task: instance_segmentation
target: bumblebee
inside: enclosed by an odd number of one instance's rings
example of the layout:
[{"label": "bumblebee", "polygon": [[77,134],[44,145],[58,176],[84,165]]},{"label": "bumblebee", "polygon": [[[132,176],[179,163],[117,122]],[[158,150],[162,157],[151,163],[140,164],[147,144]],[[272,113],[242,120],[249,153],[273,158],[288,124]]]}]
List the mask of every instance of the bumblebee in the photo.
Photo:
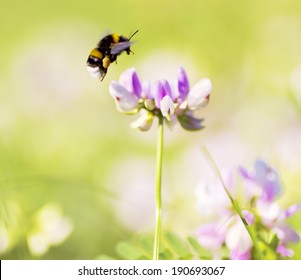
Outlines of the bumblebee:
[{"label": "bumblebee", "polygon": [[87,60],[87,69],[91,76],[95,78],[99,78],[102,81],[106,75],[108,67],[112,62],[117,61],[117,56],[121,54],[122,52],[126,52],[128,55],[132,52],[130,48],[133,43],[134,42],[130,42],[131,38],[139,31],[137,30],[128,38],[124,36],[115,34],[115,33],[106,36],[99,41],[97,47],[91,51]]}]

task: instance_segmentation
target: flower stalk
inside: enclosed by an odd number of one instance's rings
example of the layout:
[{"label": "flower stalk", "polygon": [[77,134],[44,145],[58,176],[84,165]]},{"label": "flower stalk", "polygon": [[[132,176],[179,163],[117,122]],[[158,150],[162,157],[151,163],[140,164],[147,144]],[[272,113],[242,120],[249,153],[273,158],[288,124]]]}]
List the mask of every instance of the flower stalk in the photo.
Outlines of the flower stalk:
[{"label": "flower stalk", "polygon": [[162,174],[162,170],[163,148],[163,130],[164,120],[163,116],[159,116],[158,134],[157,143],[157,149],[156,170],[156,223],[155,228],[154,243],[153,260],[159,260],[160,244],[161,231],[162,219],[162,205],[161,190]]}]

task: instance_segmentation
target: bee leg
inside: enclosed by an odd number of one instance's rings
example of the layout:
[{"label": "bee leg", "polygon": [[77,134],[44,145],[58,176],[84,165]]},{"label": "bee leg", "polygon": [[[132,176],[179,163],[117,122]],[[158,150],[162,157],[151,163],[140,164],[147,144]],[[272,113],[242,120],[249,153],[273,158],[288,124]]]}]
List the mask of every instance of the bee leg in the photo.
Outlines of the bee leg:
[{"label": "bee leg", "polygon": [[103,82],[104,77],[105,78],[107,71],[107,69],[102,67],[99,67],[100,73],[101,74],[99,78],[101,82],[102,80]]},{"label": "bee leg", "polygon": [[130,53],[134,54],[134,52],[129,48],[125,50],[128,55],[132,54]]}]

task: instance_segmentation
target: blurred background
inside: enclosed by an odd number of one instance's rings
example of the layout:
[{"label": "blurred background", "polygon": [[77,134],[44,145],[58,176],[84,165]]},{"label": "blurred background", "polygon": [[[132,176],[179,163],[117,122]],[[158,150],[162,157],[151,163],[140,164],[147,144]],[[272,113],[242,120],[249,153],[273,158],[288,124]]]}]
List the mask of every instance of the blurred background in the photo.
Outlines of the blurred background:
[{"label": "blurred background", "polygon": [[[198,182],[215,177],[201,151],[201,146],[206,145],[220,168],[234,170],[240,165],[250,168],[256,158],[264,159],[279,172],[283,188],[279,203],[284,207],[301,201],[301,2],[297,0],[258,0],[250,1],[228,0],[184,0],[154,0],[150,1],[128,0],[44,1],[29,0],[25,1],[6,1],[1,4],[0,31],[1,36],[0,71],[0,259],[93,259],[102,254],[116,257],[115,246],[120,240],[130,240],[140,234],[152,234],[154,226],[154,203],[156,124],[147,132],[132,130],[129,123],[136,118],[123,115],[116,111],[114,102],[108,91],[109,83],[129,67],[135,67],[141,79],[176,79],[178,66],[185,68],[191,84],[204,77],[210,78],[214,86],[209,105],[203,112],[206,128],[199,132],[188,132],[176,126],[172,131],[166,128],[163,179],[164,230],[171,230],[183,236],[194,235],[203,218],[197,210],[195,189]],[[86,61],[90,51],[108,31],[127,36],[138,28],[132,54],[119,56],[118,63],[111,65],[103,82],[91,78],[86,70]],[[301,234],[301,212],[288,220]],[[298,244],[292,247],[295,251],[294,258],[301,259],[301,248]]]}]

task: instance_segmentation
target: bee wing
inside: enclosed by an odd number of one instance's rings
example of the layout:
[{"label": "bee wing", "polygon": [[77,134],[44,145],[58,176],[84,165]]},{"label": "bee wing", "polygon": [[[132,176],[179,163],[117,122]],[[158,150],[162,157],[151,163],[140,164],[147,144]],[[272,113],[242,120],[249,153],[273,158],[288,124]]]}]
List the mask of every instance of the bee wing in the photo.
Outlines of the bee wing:
[{"label": "bee wing", "polygon": [[134,42],[126,41],[127,42],[122,42],[114,44],[111,49],[111,54],[118,54],[124,50],[129,48],[133,43],[134,45]]}]

